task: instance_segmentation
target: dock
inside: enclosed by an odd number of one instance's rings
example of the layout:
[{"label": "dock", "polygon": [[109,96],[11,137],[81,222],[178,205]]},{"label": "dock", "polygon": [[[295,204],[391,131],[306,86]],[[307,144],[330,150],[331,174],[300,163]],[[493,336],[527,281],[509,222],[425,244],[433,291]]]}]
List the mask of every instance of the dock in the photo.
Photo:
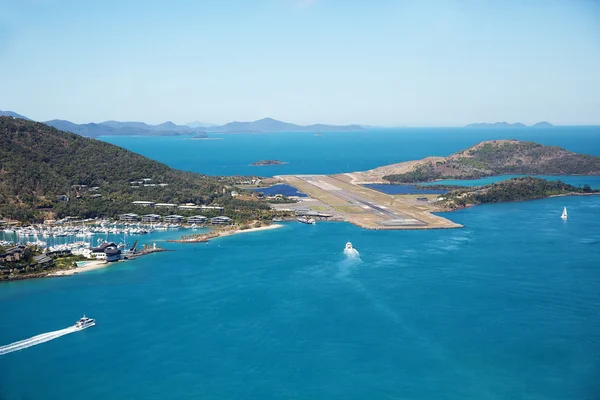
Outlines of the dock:
[{"label": "dock", "polygon": [[301,199],[296,205],[285,204],[278,207],[285,206],[289,208],[304,209],[308,207],[314,211],[333,215],[333,220],[341,220],[349,222],[366,229],[383,230],[430,229],[442,229],[461,228],[461,225],[433,213],[442,210],[437,208],[434,202],[422,202],[422,195],[390,195],[353,183],[351,176],[344,174],[337,175],[286,175],[277,177],[286,183],[298,189],[310,197]]}]

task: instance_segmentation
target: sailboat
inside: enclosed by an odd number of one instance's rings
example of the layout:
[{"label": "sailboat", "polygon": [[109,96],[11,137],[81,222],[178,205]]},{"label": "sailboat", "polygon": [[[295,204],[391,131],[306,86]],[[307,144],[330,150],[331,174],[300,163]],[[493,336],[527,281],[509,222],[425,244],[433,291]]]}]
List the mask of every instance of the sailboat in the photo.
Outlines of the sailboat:
[{"label": "sailboat", "polygon": [[561,217],[564,221],[565,220],[569,217],[568,216],[566,207],[564,207]]}]

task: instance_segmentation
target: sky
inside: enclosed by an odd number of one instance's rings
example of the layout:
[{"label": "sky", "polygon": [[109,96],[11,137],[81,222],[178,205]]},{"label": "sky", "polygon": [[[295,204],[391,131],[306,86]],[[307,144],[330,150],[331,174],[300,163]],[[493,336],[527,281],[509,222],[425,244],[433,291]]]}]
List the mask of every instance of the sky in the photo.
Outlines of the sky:
[{"label": "sky", "polygon": [[600,0],[472,0],[170,0],[166,1],[144,0],[0,0],[0,110],[11,110],[36,120],[65,119],[78,123],[97,122],[108,120],[185,123],[197,120],[214,123],[255,120],[266,116],[294,123],[364,124],[383,126],[461,126],[469,123],[502,121],[532,123],[543,120],[562,125],[600,124]]}]

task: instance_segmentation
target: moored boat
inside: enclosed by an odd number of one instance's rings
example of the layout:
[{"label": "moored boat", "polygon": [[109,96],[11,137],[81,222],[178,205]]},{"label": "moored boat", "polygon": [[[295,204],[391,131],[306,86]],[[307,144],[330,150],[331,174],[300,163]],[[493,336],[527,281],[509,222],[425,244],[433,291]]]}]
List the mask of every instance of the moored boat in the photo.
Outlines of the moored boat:
[{"label": "moored boat", "polygon": [[298,221],[305,224],[316,224],[316,222],[313,218],[309,218],[305,216],[297,218]]}]

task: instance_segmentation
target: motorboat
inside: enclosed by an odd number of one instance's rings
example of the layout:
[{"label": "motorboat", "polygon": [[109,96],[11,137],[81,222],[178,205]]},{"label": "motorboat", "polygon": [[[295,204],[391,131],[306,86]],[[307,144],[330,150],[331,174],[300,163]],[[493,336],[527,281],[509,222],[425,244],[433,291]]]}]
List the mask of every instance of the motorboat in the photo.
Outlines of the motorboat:
[{"label": "motorboat", "polygon": [[79,321],[78,320],[74,326],[75,328],[80,329],[78,330],[85,329],[91,327],[95,325],[95,320],[87,317],[84,314],[83,316]]},{"label": "motorboat", "polygon": [[347,242],[345,246],[345,250],[352,250],[353,248],[352,244],[351,242]]}]

